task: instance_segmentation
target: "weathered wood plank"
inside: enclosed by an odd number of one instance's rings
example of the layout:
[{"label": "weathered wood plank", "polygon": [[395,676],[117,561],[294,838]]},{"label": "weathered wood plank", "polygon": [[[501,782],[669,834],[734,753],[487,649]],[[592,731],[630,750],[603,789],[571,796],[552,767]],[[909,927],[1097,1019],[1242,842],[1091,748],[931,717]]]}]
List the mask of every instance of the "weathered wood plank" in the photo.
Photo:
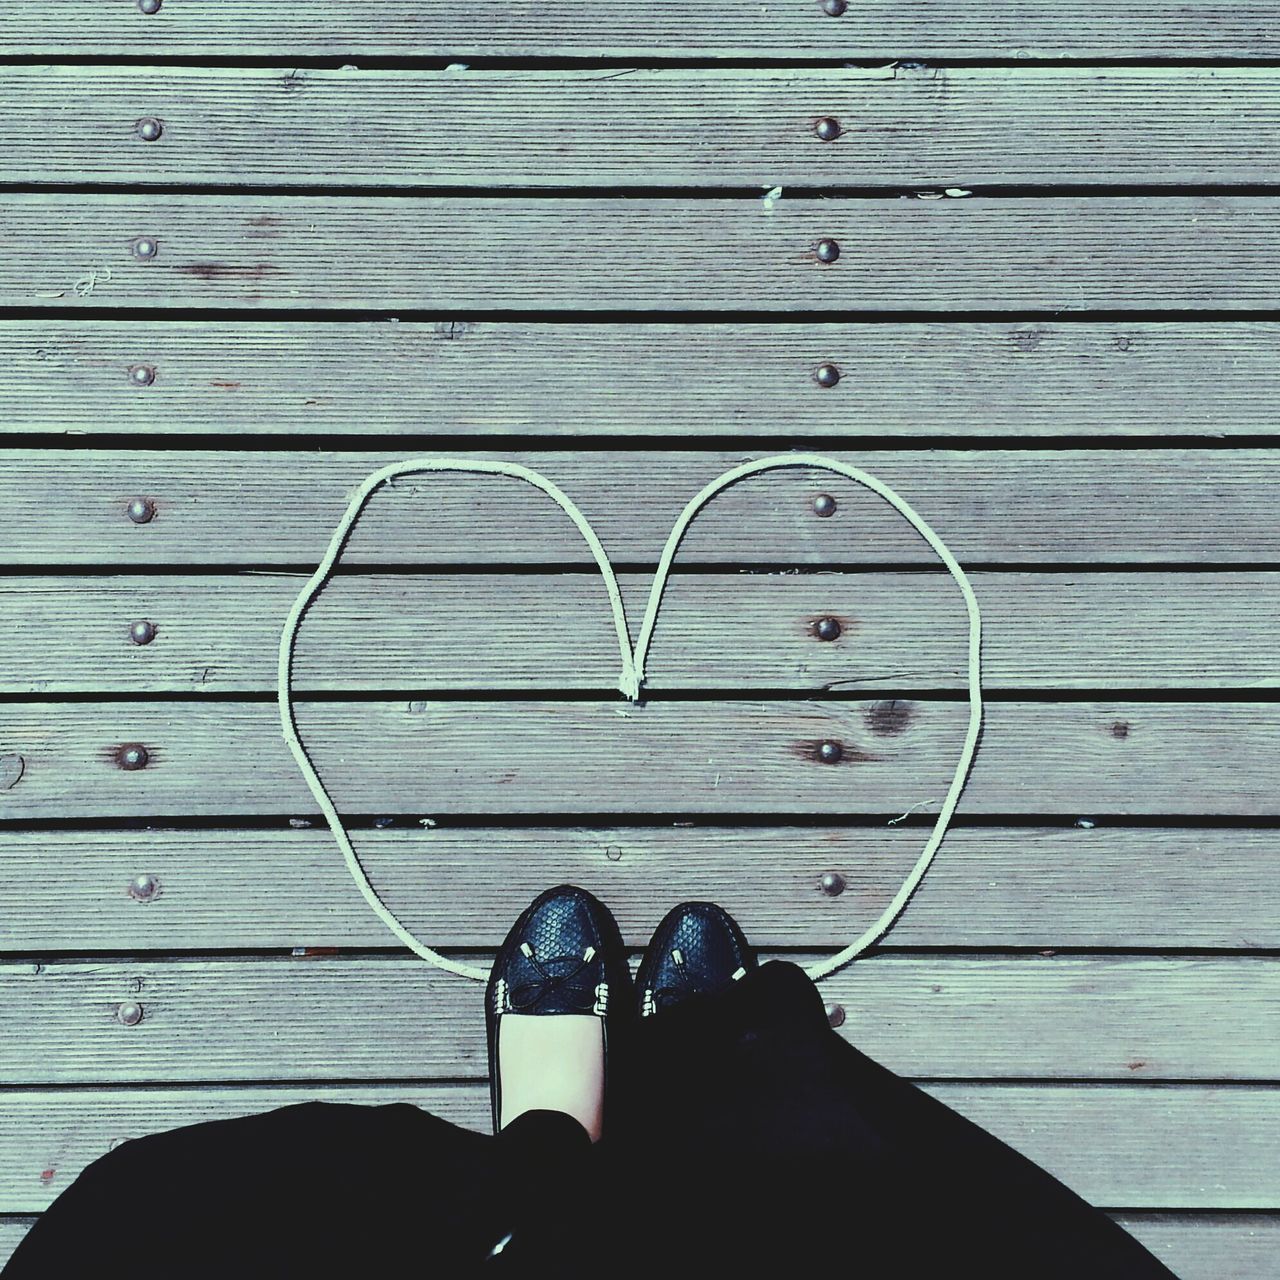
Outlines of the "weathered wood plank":
[{"label": "weathered wood plank", "polygon": [[[1280,1219],[1266,1215],[1124,1215],[1112,1215],[1184,1280],[1272,1280],[1275,1251],[1280,1245]],[[4,1265],[36,1219],[29,1216],[0,1218],[0,1266]]]},{"label": "weathered wood plank", "polygon": [[[959,591],[946,572],[675,574],[668,581],[652,654],[650,690],[960,689],[967,685],[967,615]],[[333,578],[304,621],[295,656],[294,688],[305,693],[344,689],[539,690],[552,678],[559,689],[608,690],[617,683],[616,637],[600,625],[606,603],[598,574],[461,574],[344,574]],[[998,689],[1264,688],[1279,685],[1273,639],[1280,630],[1280,572],[1003,573],[979,571],[970,575],[984,618],[984,687]],[[15,576],[0,578],[0,633],[39,635],[39,646],[14,646],[0,675],[0,692],[269,693],[276,688],[276,645],[300,585],[294,575]],[[624,573],[619,581],[633,626],[644,610],[650,575]],[[140,647],[129,636],[133,621],[151,621],[155,639]],[[842,628],[835,640],[820,640],[816,624],[834,616]]]},{"label": "weathered wood plank", "polygon": [[[642,947],[672,902],[715,899],[732,912],[759,947],[841,947],[889,901],[924,845],[920,828],[655,828],[633,827],[406,829],[401,828],[363,831],[356,844],[374,883],[409,927],[436,946],[492,946],[496,921],[511,920],[546,885],[567,881],[584,886],[610,903],[629,946]],[[922,885],[885,941],[894,947],[1280,948],[1280,834],[1269,829],[1098,828],[953,828]],[[385,947],[398,945],[361,899],[326,828],[277,831],[6,832],[0,845],[0,900],[23,904],[0,932],[0,949],[34,953]],[[821,893],[818,880],[830,870],[842,874],[848,887],[838,898]]]},{"label": "weathered wood plank", "polygon": [[[1051,310],[1061,312],[1275,308],[1280,274],[1280,201],[1268,196],[1057,196],[1012,199],[784,198],[769,211],[755,198],[473,197],[58,194],[8,192],[0,200],[0,306],[432,310],[755,311]],[[817,245],[829,239],[844,247],[837,261],[820,261]],[[159,247],[151,257],[136,255],[139,238]]]},{"label": "weathered wood plank", "polygon": [[[581,508],[620,567],[655,563],[672,525],[690,497],[724,470],[765,451],[443,450],[427,445],[417,451],[346,453],[311,451],[0,450],[0,503],[16,536],[0,545],[0,560],[9,564],[232,565],[316,565],[353,492],[366,475],[390,462],[420,454],[519,461],[558,483]],[[1280,527],[1273,515],[1280,456],[1268,449],[1013,450],[821,451],[828,457],[864,468],[905,497],[942,537],[961,562],[1257,563],[1280,561]],[[882,498],[833,472],[795,467],[755,475],[721,492],[699,513],[682,542],[675,569],[695,563],[830,565],[939,564],[933,550]],[[505,477],[438,474],[401,478],[371,499],[343,551],[343,565],[594,564],[585,542],[557,505],[529,484]],[[135,525],[126,512],[135,496],[152,500],[155,518]],[[812,499],[823,491],[836,497],[837,511],[827,518],[815,516]]]},{"label": "weathered wood plank", "polygon": [[[0,1082],[21,1084],[221,1081],[479,1078],[487,1071],[482,1012],[483,984],[464,981],[413,958],[378,956],[199,960],[20,963],[0,964]],[[1274,1047],[1280,1028],[1280,961],[1263,957],[1164,958],[1044,956],[1035,953],[1016,957],[883,955],[855,962],[820,986],[826,1000],[841,1002],[848,1014],[842,1033],[899,1074],[933,1078],[1272,1080],[1277,1072]],[[142,1020],[125,1026],[116,1015],[125,1001],[141,1005]]]},{"label": "weathered wood plank", "polygon": [[[0,179],[21,183],[108,181],[114,183],[405,187],[752,186],[946,187],[991,184],[1256,183],[1280,180],[1280,71],[1270,67],[905,67],[898,63],[877,67],[686,69],[424,70],[189,67],[23,66],[0,68]],[[825,142],[814,129],[824,118],[840,121],[840,135]],[[160,136],[138,134],[138,118],[160,121]],[[46,128],[52,110],[59,128]]]},{"label": "weathered wood plank", "polygon": [[[1272,435],[1280,418],[1280,370],[1274,358],[1279,328],[1274,322],[1130,322],[627,324],[461,321],[224,324],[180,321],[70,321],[0,320],[0,433],[47,431],[84,435],[120,430],[178,435],[197,433],[404,433],[533,434],[592,438],[619,435],[958,436]],[[833,388],[818,384],[815,370],[832,362],[843,376]],[[150,384],[135,383],[129,371],[145,366],[154,372]]]},{"label": "weathered wood plank", "polygon": [[[656,701],[637,706],[616,702],[416,700],[298,703],[298,730],[338,809],[350,815],[561,814],[936,814],[955,770],[969,715],[967,700]],[[998,702],[986,706],[982,741],[957,814],[1276,815],[1275,775],[1280,768],[1280,703]],[[0,794],[0,819],[316,814],[315,804],[284,741],[274,701],[7,704],[0,708],[1,753],[21,757],[24,772]],[[146,767],[125,768],[117,756],[130,743],[145,747]],[[817,748],[826,741],[842,745],[839,762],[821,761]]]},{"label": "weathered wood plank", "polygon": [[[1025,1085],[930,1083],[924,1090],[1033,1158],[1094,1204],[1159,1209],[1280,1208],[1280,1180],[1269,1154],[1280,1126],[1280,1097],[1274,1089],[1256,1087]],[[490,1130],[487,1090],[474,1086],[408,1085],[399,1086],[286,1088],[146,1089],[10,1093],[0,1123],[0,1208],[9,1213],[40,1211],[91,1162],[121,1140],[195,1123],[257,1113],[309,1101],[371,1106],[406,1102],[482,1133]],[[1148,1223],[1161,1240],[1175,1224]]]},{"label": "weathered wood plank", "polygon": [[1115,1219],[1184,1280],[1267,1280],[1273,1273],[1277,1250],[1280,1246],[1280,1217],[1248,1214],[1212,1216],[1118,1214]]},{"label": "weathered wood plank", "polygon": [[248,0],[170,0],[153,16],[142,15],[130,4],[104,6],[97,0],[49,0],[37,10],[15,8],[0,31],[0,51],[8,54],[223,57],[301,55],[463,56],[741,56],[853,58],[936,57],[1275,57],[1277,9],[1272,0],[1248,3],[1202,0],[1190,5],[1158,0],[1118,8],[1101,0],[1056,4],[1043,0],[975,0],[961,11],[941,0],[867,0],[833,20],[816,4],[797,2],[743,10],[728,24],[723,13],[691,0],[666,0],[661,4],[605,7],[587,14],[575,0],[513,0],[476,22],[449,0],[381,0],[375,24],[361,0],[327,0],[321,12]]}]

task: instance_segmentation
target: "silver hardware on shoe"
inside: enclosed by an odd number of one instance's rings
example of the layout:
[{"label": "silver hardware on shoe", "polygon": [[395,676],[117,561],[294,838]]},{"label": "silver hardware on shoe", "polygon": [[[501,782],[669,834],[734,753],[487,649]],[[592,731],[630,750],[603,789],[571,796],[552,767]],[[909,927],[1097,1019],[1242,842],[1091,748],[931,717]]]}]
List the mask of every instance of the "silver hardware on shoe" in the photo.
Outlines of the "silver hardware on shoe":
[{"label": "silver hardware on shoe", "polygon": [[739,980],[744,977],[746,973],[746,969],[740,966],[731,976],[733,981]]}]

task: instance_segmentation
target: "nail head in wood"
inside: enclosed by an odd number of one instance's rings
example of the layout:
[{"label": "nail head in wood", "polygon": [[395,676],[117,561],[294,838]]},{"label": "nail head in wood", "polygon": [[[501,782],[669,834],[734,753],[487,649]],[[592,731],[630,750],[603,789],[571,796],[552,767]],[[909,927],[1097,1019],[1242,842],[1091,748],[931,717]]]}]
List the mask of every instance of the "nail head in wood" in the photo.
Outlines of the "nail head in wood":
[{"label": "nail head in wood", "polygon": [[816,247],[816,255],[819,260],[825,263],[833,263],[839,258],[841,250],[839,245],[834,239],[824,238],[819,241]]},{"label": "nail head in wood", "polygon": [[812,504],[815,514],[820,517],[827,518],[834,514],[837,508],[836,500],[830,494],[822,493],[815,497]]},{"label": "nail head in wood", "polygon": [[842,745],[838,741],[828,740],[820,743],[818,754],[821,761],[830,764],[838,763],[842,759],[843,753]]},{"label": "nail head in wood", "polygon": [[149,620],[137,620],[130,624],[129,632],[132,643],[140,646],[150,644],[157,634],[157,626]]},{"label": "nail head in wood", "polygon": [[[138,9],[145,15],[155,15],[161,8],[162,4],[162,0],[138,0]],[[843,0],[828,0],[828,3],[838,2],[843,4]]]},{"label": "nail head in wood", "polygon": [[131,500],[126,509],[127,516],[134,524],[142,524],[150,522],[156,514],[154,503],[150,499],[138,497]]},{"label": "nail head in wood", "polygon": [[819,881],[819,887],[822,893],[828,896],[839,896],[846,889],[846,882],[843,876],[838,872],[830,871],[822,875]]},{"label": "nail head in wood", "polygon": [[137,258],[146,260],[154,258],[158,251],[158,243],[154,238],[142,237],[133,241],[131,248],[133,255]]},{"label": "nail head in wood", "polygon": [[156,376],[155,367],[147,365],[136,365],[129,368],[129,375],[131,382],[135,385],[145,387],[153,384]]},{"label": "nail head in wood", "polygon": [[830,142],[835,140],[841,135],[842,129],[838,120],[833,117],[826,117],[816,121],[815,132],[818,138],[825,142]]},{"label": "nail head in wood", "polygon": [[838,367],[830,363],[824,363],[818,367],[815,373],[815,378],[819,385],[828,388],[836,386],[840,380],[842,375]]},{"label": "nail head in wood", "polygon": [[[822,7],[823,11],[828,15],[834,17],[840,17],[847,11],[847,0],[823,0]],[[159,0],[155,0],[158,8]]]},{"label": "nail head in wood", "polygon": [[143,141],[150,142],[158,140],[163,132],[163,125],[158,119],[149,117],[139,119],[136,125],[136,132]]},{"label": "nail head in wood", "polygon": [[838,1028],[844,1024],[846,1016],[843,1006],[837,1003],[832,1002],[825,1005],[825,1011],[829,1026],[833,1028]]},{"label": "nail head in wood", "polygon": [[156,877],[148,872],[135,876],[130,882],[128,888],[129,895],[134,899],[141,902],[153,900],[158,888],[158,881]]},{"label": "nail head in wood", "polygon": [[841,636],[841,627],[839,621],[832,617],[824,617],[817,622],[815,632],[818,638],[823,641],[833,641]]},{"label": "nail head in wood", "polygon": [[120,768],[129,771],[135,771],[145,768],[149,761],[149,753],[143,744],[132,743],[121,746],[116,754],[116,759]]},{"label": "nail head in wood", "polygon": [[131,1001],[122,1003],[117,1007],[116,1015],[117,1021],[126,1026],[134,1026],[142,1021],[144,1014],[143,1008],[139,1003]]}]

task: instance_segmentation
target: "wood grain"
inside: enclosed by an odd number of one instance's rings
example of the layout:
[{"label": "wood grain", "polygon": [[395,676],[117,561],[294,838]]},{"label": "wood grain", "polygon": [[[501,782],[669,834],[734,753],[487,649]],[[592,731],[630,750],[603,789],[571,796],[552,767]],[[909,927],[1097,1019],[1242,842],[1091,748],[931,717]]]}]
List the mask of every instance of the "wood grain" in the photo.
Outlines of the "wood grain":
[{"label": "wood grain", "polygon": [[[966,567],[985,563],[1280,563],[1280,524],[1272,517],[1280,456],[1270,449],[1123,450],[821,450],[824,456],[866,469],[909,501]],[[157,565],[241,565],[315,569],[355,489],[372,471],[419,451],[33,449],[0,450],[0,501],[17,536],[0,544],[0,563],[22,565],[120,565],[134,572]],[[682,540],[675,570],[692,564],[939,565],[933,551],[888,503],[856,482],[817,468],[784,467],[738,481],[705,505]],[[454,473],[402,478],[380,489],[366,507],[342,553],[343,566],[595,564],[582,538],[557,506],[531,485],[511,478]],[[424,455],[518,461],[558,483],[583,510],[619,569],[655,564],[676,517],[698,490],[725,470],[766,451],[443,449],[426,444]],[[134,497],[151,499],[156,517],[136,525],[126,515]],[[825,519],[814,514],[813,498],[824,491],[835,498],[837,510]]]},{"label": "wood grain", "polygon": [[[213,321],[0,320],[0,433],[43,431],[89,436],[111,431],[163,435],[258,433],[539,435],[579,438],[707,436],[974,437],[1274,435],[1280,415],[1280,372],[1273,357],[1279,330],[1275,322],[1105,321],[974,323],[615,323],[442,321],[223,324]],[[814,374],[826,362],[842,373],[834,387],[819,385]],[[139,365],[153,370],[152,383],[139,387],[129,375]]]},{"label": "wood grain", "polygon": [[[598,894],[614,911],[628,945],[643,948],[661,917],[677,901],[720,901],[760,947],[842,947],[888,903],[925,843],[920,827],[728,827],[420,828],[410,821],[395,828],[362,831],[355,845],[375,887],[416,935],[437,946],[493,946],[499,921],[510,921],[547,885],[569,881]],[[882,944],[887,947],[1182,948],[1280,949],[1280,834],[1271,830],[1098,827],[952,828],[921,887]],[[0,899],[23,905],[4,922],[0,947],[7,952],[50,953],[398,947],[361,898],[326,827],[294,830],[5,831],[0,847]],[[831,870],[843,875],[847,888],[835,898],[822,892],[818,881]]]},{"label": "wood grain", "polygon": [[[0,198],[0,307],[53,307],[423,311],[750,312],[1053,311],[1253,310],[1274,308],[1280,268],[1280,202],[1271,196],[1142,195],[1011,198],[783,198],[770,211],[756,198],[476,197],[64,194],[6,192]],[[837,261],[820,261],[816,246],[826,238],[844,246]],[[133,255],[138,238],[154,238],[159,250],[149,259]]]},{"label": "wood grain", "polygon": [[[924,1090],[1034,1159],[1095,1204],[1132,1206],[1128,1198],[1140,1189],[1140,1208],[1210,1209],[1280,1208],[1280,1182],[1266,1151],[1280,1124],[1280,1097],[1274,1089],[1246,1086],[1218,1088],[1196,1086],[1136,1087],[1129,1085],[1015,1085],[931,1083]],[[36,1091],[11,1094],[0,1124],[0,1208],[7,1213],[40,1211],[88,1164],[121,1140],[195,1123],[257,1113],[309,1101],[361,1106],[414,1105],[478,1132],[489,1132],[489,1102],[484,1087],[407,1084],[401,1086],[163,1089]],[[1150,1224],[1157,1237],[1174,1224]]]},{"label": "wood grain", "polygon": [[[937,188],[991,185],[1275,183],[1280,173],[1280,71],[1270,67],[921,67],[892,63],[881,67],[441,70],[192,67],[24,66],[0,68],[0,179],[16,183],[95,182],[192,185],[540,188],[589,187],[784,187]],[[138,118],[159,120],[162,134],[147,142],[136,132]],[[838,119],[840,135],[826,142],[815,133],[816,121]]]},{"label": "wood grain", "polygon": [[[488,1069],[481,1014],[483,984],[455,978],[413,958],[342,957],[10,962],[0,966],[0,1082],[8,1084],[219,1082],[479,1079]],[[822,996],[848,1011],[841,1033],[899,1075],[934,1078],[1268,1081],[1275,1078],[1274,1042],[1280,1029],[1280,962],[1264,957],[1091,957],[1031,954],[1012,957],[883,955],[855,962],[820,985]],[[129,1027],[116,1018],[125,1001],[141,1005],[142,1019]]]},{"label": "wood grain", "polygon": [[[446,701],[410,698],[393,701],[304,702],[296,705],[298,731],[337,808],[347,815],[681,814],[936,815],[954,774],[969,716],[967,700],[703,701]],[[1276,815],[1274,777],[1280,766],[1280,705],[1273,702],[998,702],[986,704],[983,737],[956,814]],[[0,819],[316,815],[315,803],[282,736],[275,702],[95,702],[0,705],[0,754],[21,756],[23,772],[0,796]],[[146,767],[122,768],[119,753],[133,743],[146,748]],[[844,755],[833,764],[816,755],[822,742],[840,742]]]},{"label": "wood grain", "polygon": [[743,10],[727,23],[723,12],[692,0],[605,7],[587,13],[574,0],[517,0],[486,12],[481,22],[449,0],[381,0],[375,24],[361,0],[325,0],[322,17],[312,8],[264,5],[254,0],[169,0],[155,16],[143,16],[130,4],[104,6],[96,0],[48,0],[37,10],[17,7],[0,30],[0,51],[11,54],[234,57],[341,56],[618,56],[871,58],[968,57],[1275,57],[1275,6],[1273,1],[1176,3],[1158,0],[1118,8],[1099,0],[1052,3],[1047,0],[974,0],[961,10],[940,0],[867,0],[833,20],[816,3],[796,1]]},{"label": "wood grain", "polygon": [[[739,691],[964,690],[967,686],[967,612],[948,573],[886,572],[675,574],[667,581],[646,684],[652,692],[724,689]],[[563,691],[611,690],[616,684],[619,658],[615,635],[603,625],[607,603],[598,573],[458,574],[343,574],[333,578],[305,616],[295,654],[294,688],[304,692],[405,689],[537,691],[552,681]],[[970,575],[984,621],[984,686],[987,690],[1269,688],[1278,685],[1273,639],[1280,628],[1280,572],[977,573]],[[276,647],[300,585],[293,575],[257,573],[232,575],[8,576],[0,578],[0,632],[39,634],[40,646],[15,646],[0,674],[0,693],[272,693],[276,686]],[[634,629],[647,599],[650,575],[625,573],[619,581]],[[140,647],[129,634],[134,621],[152,622],[155,638]],[[817,625],[830,618],[841,627],[836,639],[821,640]]]}]

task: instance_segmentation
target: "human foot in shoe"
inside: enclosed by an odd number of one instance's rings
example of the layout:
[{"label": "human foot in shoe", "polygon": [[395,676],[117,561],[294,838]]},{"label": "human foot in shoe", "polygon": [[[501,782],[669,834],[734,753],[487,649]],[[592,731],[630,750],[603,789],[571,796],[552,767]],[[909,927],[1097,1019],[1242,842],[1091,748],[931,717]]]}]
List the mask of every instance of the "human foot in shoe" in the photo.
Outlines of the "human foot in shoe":
[{"label": "human foot in shoe", "polygon": [[739,925],[727,911],[712,902],[683,902],[671,910],[657,926],[642,960],[635,980],[640,997],[639,1016],[650,1017],[696,994],[709,994],[724,988],[758,966],[756,957]]},{"label": "human foot in shoe", "polygon": [[604,1130],[610,1040],[633,1011],[632,985],[620,931],[609,910],[587,890],[566,884],[541,893],[517,919],[495,959],[485,996],[493,1129],[495,1133],[529,1110],[561,1110],[577,1119],[595,1142]]}]

